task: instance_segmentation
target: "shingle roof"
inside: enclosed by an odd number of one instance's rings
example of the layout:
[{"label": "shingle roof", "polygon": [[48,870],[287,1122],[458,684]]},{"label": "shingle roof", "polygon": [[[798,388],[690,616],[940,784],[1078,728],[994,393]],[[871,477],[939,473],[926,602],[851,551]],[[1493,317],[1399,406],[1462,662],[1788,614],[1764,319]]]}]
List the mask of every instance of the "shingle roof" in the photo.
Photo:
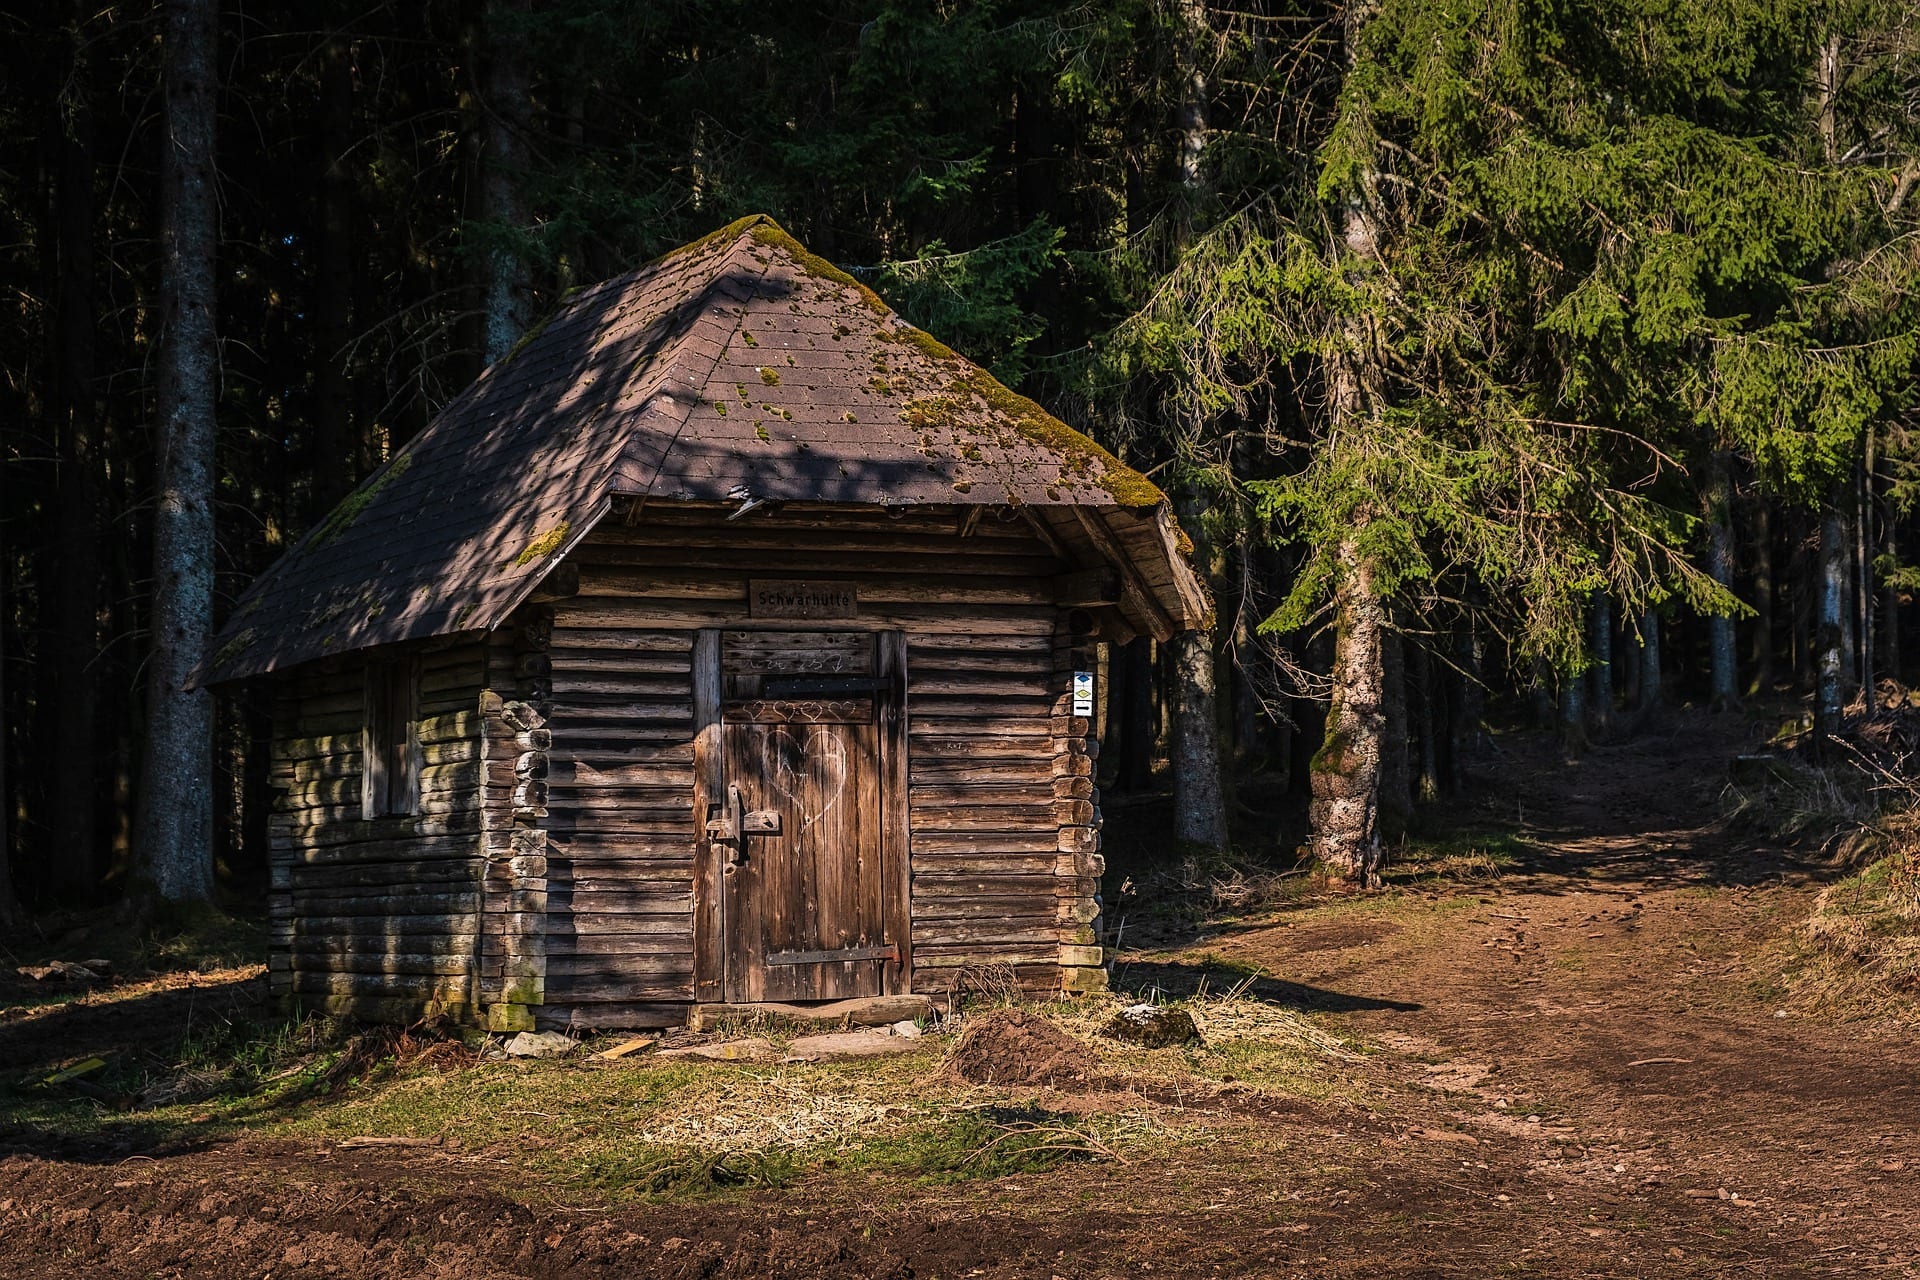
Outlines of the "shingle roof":
[{"label": "shingle roof", "polygon": [[[626,275],[575,293],[511,355],[490,368],[241,597],[201,678],[205,684],[243,678],[338,652],[498,625],[622,494],[658,499],[917,504],[1003,504],[1100,512],[1123,555],[1156,561],[1142,580],[1175,627],[1200,625],[1205,599],[1174,545],[1179,538],[1159,489],[1098,446],[893,314],[876,295],[802,247],[768,218],[747,218]],[[1057,526],[1070,531],[1078,517],[1062,509]]]}]

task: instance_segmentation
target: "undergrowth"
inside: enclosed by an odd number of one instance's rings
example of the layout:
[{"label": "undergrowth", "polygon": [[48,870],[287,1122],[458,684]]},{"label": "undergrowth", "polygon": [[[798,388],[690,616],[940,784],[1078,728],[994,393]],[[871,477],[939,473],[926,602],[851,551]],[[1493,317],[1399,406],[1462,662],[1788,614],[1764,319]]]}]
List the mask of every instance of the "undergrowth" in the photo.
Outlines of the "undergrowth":
[{"label": "undergrowth", "polygon": [[1806,757],[1810,743],[1746,761],[1722,798],[1730,828],[1808,850],[1846,876],[1821,891],[1810,913],[1787,948],[1786,985],[1797,1005],[1851,1015],[1913,1017],[1920,992],[1920,768],[1920,713],[1905,696],[1884,699],[1874,709],[1857,702],[1820,763]]}]

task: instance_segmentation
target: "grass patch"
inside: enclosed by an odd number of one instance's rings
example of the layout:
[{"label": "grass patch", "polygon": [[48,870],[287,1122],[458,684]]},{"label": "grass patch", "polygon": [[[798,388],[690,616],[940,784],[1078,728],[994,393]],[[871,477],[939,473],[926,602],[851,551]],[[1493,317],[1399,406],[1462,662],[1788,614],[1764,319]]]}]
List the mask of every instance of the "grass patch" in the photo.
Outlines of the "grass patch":
[{"label": "grass patch", "polygon": [[1428,889],[1439,885],[1482,886],[1496,883],[1521,861],[1530,848],[1524,840],[1510,831],[1486,830],[1465,830],[1438,836],[1411,836],[1393,851],[1382,873],[1383,882],[1390,887]]},{"label": "grass patch", "polygon": [[907,1132],[866,1145],[838,1163],[850,1168],[909,1180],[924,1186],[1045,1172],[1068,1162],[1118,1158],[1114,1150],[1098,1137],[1087,1119],[1053,1112],[1032,1105],[1021,1107],[995,1105],[963,1110],[940,1117]]}]

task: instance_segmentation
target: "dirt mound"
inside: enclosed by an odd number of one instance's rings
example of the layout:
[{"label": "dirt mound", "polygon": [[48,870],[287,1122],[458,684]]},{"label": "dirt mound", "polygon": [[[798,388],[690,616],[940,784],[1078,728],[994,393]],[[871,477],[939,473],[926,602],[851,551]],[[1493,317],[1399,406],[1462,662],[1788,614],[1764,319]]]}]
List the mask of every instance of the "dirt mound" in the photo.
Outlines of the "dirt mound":
[{"label": "dirt mound", "polygon": [[1039,1086],[1086,1083],[1096,1079],[1091,1049],[1037,1015],[1017,1009],[991,1014],[979,1019],[963,1033],[950,1058],[950,1069],[962,1079],[975,1084]]}]

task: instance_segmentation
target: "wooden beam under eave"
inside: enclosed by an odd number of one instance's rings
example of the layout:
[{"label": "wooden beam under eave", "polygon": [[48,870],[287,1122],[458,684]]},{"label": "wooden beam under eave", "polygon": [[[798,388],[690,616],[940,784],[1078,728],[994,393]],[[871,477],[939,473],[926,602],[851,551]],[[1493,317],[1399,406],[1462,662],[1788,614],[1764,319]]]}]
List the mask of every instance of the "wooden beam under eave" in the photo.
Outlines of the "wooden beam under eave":
[{"label": "wooden beam under eave", "polygon": [[1148,631],[1158,643],[1167,641],[1184,628],[1177,626],[1155,597],[1151,587],[1144,579],[1130,556],[1119,546],[1112,533],[1100,518],[1075,504],[1070,509],[1091,542],[1122,575],[1122,603],[1146,621]]}]

